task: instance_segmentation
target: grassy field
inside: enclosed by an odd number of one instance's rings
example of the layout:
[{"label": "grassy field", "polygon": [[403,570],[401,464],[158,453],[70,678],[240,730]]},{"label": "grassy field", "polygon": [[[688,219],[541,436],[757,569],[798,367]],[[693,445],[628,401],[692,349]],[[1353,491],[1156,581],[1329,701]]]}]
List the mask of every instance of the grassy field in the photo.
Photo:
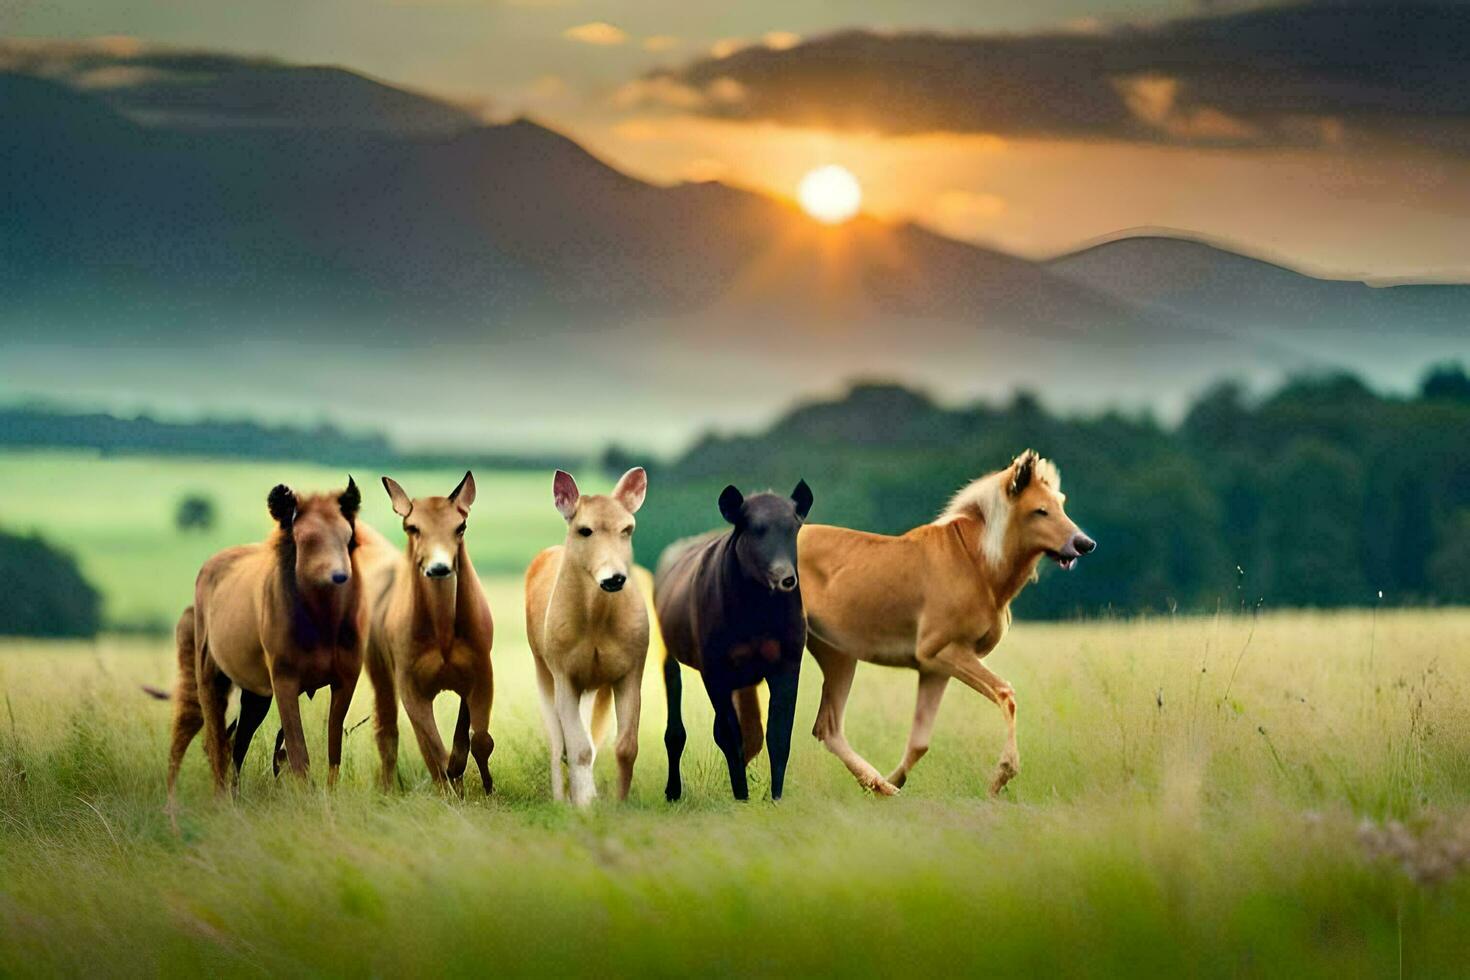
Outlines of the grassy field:
[{"label": "grassy field", "polygon": [[[106,622],[127,629],[170,630],[180,611],[191,601],[193,582],[201,563],[220,548],[261,539],[272,528],[264,502],[271,487],[282,482],[307,492],[343,487],[347,471],[294,463],[237,462],[157,457],[102,457],[88,452],[0,452],[0,528],[37,533],[77,555],[85,575],[104,593]],[[483,472],[477,475],[478,501],[471,553],[481,573],[520,574],[536,551],[561,539],[566,528],[550,504],[550,472]],[[392,513],[376,470],[364,468],[352,472],[363,491],[363,518],[396,540],[403,539],[399,521]],[[181,533],[173,523],[179,500],[193,493],[212,499],[219,519],[212,530]],[[459,482],[464,470],[390,473],[414,495],[447,494]],[[595,473],[577,473],[586,491],[606,490],[610,484]]]},{"label": "grassy field", "polygon": [[[239,803],[214,802],[202,753],[192,750],[183,779],[182,835],[174,837],[161,810],[169,710],[137,689],[172,681],[173,652],[164,638],[110,636],[96,643],[0,643],[0,976],[73,974],[386,975],[409,972],[685,975],[710,970],[741,973],[1430,976],[1470,974],[1470,611],[1292,614],[1018,625],[989,663],[1019,689],[1023,770],[1001,801],[983,797],[1004,731],[996,709],[955,684],[930,752],[898,799],[870,799],[816,742],[802,734],[794,748],[786,801],[769,803],[765,757],[752,764],[754,803],[733,804],[699,683],[686,681],[685,802],[665,804],[662,678],[648,672],[640,764],[631,801],[576,813],[551,805],[518,579],[531,555],[564,534],[544,473],[482,473],[470,542],[497,617],[494,800],[436,795],[405,726],[400,753],[405,789],[386,799],[372,789],[376,759],[369,725],[348,735],[343,784],[335,793],[271,779],[265,752],[273,717],[247,763]],[[0,527],[37,531],[73,551],[106,596],[108,622],[127,629],[167,627],[188,599],[197,565],[215,549],[266,534],[265,493],[277,481],[312,490],[343,485],[343,472],[310,466],[0,453]],[[850,707],[849,738],[883,769],[899,759],[912,710],[913,675],[862,667]],[[193,492],[213,499],[220,521],[207,533],[183,534],[172,525],[178,499]],[[400,534],[372,470],[361,471],[365,519],[394,536]],[[447,492],[461,472],[395,474],[414,493]],[[808,662],[798,711],[803,734],[815,714],[820,675]],[[312,755],[323,762],[325,703],[306,707]],[[364,681],[348,723],[366,720],[370,693]],[[584,490],[606,489],[605,480],[581,473]],[[446,729],[455,705],[439,704]]]},{"label": "grassy field", "polygon": [[[410,738],[400,751],[409,786],[388,799],[374,792],[370,725],[347,738],[344,784],[333,794],[271,780],[262,743],[247,761],[239,804],[213,802],[202,753],[191,751],[183,779],[182,837],[174,838],[161,811],[168,708],[138,694],[137,684],[167,682],[173,655],[162,640],[0,644],[0,684],[9,714],[0,718],[0,974],[396,975],[402,973],[690,975],[713,971],[771,974],[1448,976],[1470,972],[1470,611],[1298,614],[1017,626],[990,662],[1020,692],[1023,769],[1001,801],[981,795],[1003,737],[999,713],[968,690],[951,689],[931,751],[897,799],[869,799],[814,739],[798,738],[783,803],[765,801],[766,759],[756,759],[752,803],[731,803],[698,684],[686,684],[691,736],[683,804],[664,803],[661,680],[650,671],[633,799],[576,813],[551,805],[516,580],[490,583],[497,617],[494,798],[443,799],[433,792]],[[852,699],[848,734],[881,767],[899,758],[912,706],[913,675],[863,667]],[[808,662],[798,712],[803,733],[816,712],[818,672]],[[324,755],[324,704],[308,707],[308,740],[316,761]],[[368,713],[364,683],[348,723]],[[610,779],[611,753],[599,760],[600,780]]]}]

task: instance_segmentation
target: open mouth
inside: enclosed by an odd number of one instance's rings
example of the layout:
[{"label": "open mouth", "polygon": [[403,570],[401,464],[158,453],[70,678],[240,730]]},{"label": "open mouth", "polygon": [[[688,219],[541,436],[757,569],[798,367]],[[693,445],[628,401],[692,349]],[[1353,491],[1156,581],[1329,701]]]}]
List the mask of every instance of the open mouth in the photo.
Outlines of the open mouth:
[{"label": "open mouth", "polygon": [[1080,556],[1076,554],[1068,555],[1055,551],[1048,551],[1046,555],[1064,570],[1071,570],[1074,566]]}]

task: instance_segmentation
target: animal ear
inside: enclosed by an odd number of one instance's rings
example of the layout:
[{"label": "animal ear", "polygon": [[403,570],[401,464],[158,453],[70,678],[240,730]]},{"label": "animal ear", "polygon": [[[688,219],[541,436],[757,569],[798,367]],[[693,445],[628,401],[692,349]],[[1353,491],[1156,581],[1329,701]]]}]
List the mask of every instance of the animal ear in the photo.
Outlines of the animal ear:
[{"label": "animal ear", "polygon": [[567,521],[571,520],[575,514],[580,497],[580,492],[572,476],[565,471],[557,470],[554,477],[553,486],[553,496],[555,507]]},{"label": "animal ear", "polygon": [[297,510],[297,500],[293,491],[287,486],[283,484],[278,484],[270,491],[267,502],[269,511],[271,515],[283,529],[290,530]]},{"label": "animal ear", "polygon": [[390,499],[393,511],[401,517],[407,518],[412,508],[411,500],[401,486],[389,476],[382,476],[382,483]]},{"label": "animal ear", "polygon": [[354,520],[361,506],[361,492],[349,474],[349,481],[345,490],[338,498],[339,507],[343,516],[350,522]]},{"label": "animal ear", "polygon": [[738,526],[741,522],[744,499],[740,491],[733,485],[728,485],[722,492],[719,498],[719,506],[721,514],[730,524]]},{"label": "animal ear", "polygon": [[647,473],[643,467],[636,467],[627,471],[619,480],[611,495],[631,513],[636,513],[642,506],[646,495],[647,485]]},{"label": "animal ear", "polygon": [[476,497],[476,488],[474,479],[471,471],[467,471],[465,475],[448,498],[452,502],[467,510],[472,507]]},{"label": "animal ear", "polygon": [[798,517],[805,520],[810,510],[814,500],[812,492],[803,478],[797,485],[791,495]]},{"label": "animal ear", "polygon": [[1038,457],[1035,451],[1028,449],[1015,459],[1012,465],[1012,474],[1007,486],[1007,494],[1013,498],[1019,496],[1029,485],[1034,475],[1035,467]]}]

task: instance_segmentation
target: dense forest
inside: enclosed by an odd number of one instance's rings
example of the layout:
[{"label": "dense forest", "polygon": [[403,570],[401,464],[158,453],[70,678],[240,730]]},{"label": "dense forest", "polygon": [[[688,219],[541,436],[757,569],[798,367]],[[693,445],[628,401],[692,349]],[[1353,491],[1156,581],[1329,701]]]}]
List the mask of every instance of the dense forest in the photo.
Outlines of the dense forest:
[{"label": "dense forest", "polygon": [[[743,489],[788,488],[804,477],[816,493],[812,519],[893,534],[932,519],[954,490],[1030,446],[1055,460],[1062,471],[1069,513],[1101,546],[1069,574],[1045,566],[1042,586],[1027,590],[1017,602],[1018,613],[1038,617],[1293,606],[1447,603],[1470,600],[1470,379],[1459,364],[1432,368],[1412,398],[1383,396],[1346,374],[1296,379],[1260,400],[1227,382],[1201,395],[1174,429],[1145,418],[1108,414],[1087,418],[1058,418],[1025,392],[1005,406],[943,407],[919,392],[891,384],[860,384],[840,400],[802,404],[759,435],[705,438],[677,461],[656,472],[639,533],[639,558],[650,566],[663,546],[696,528],[719,524],[715,502],[722,485],[734,479]],[[628,454],[609,451],[607,468],[621,470]]]}]

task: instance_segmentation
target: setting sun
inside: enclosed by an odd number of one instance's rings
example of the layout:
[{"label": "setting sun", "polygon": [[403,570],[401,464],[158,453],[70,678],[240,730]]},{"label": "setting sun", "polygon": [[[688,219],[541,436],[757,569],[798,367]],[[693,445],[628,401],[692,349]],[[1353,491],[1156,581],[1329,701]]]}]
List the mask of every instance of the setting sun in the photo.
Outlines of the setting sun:
[{"label": "setting sun", "polygon": [[801,179],[797,196],[801,207],[812,217],[826,224],[838,224],[848,220],[857,214],[862,200],[862,189],[855,176],[847,169],[838,165],[825,165],[809,172]]}]

